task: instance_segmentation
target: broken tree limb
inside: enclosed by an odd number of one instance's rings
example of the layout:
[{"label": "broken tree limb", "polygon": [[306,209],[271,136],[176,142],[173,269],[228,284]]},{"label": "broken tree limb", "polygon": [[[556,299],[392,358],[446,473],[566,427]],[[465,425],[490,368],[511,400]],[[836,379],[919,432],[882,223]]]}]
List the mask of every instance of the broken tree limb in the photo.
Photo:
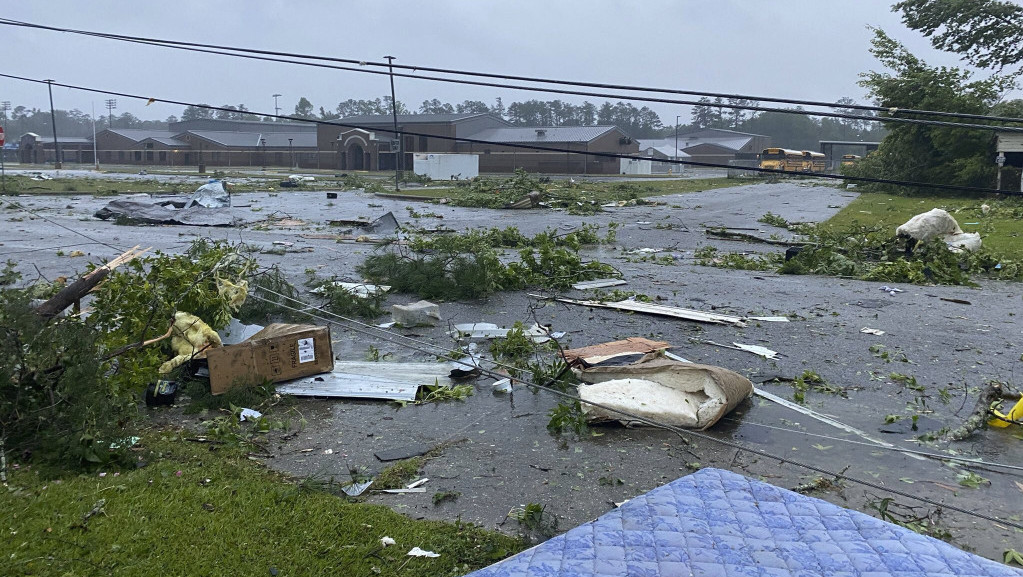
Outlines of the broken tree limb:
[{"label": "broken tree limb", "polygon": [[78,301],[102,281],[116,267],[132,260],[149,250],[149,248],[140,250],[138,244],[121,255],[102,266],[95,269],[69,285],[35,309],[36,313],[47,319],[53,318],[74,303]]},{"label": "broken tree limb", "polygon": [[958,441],[968,438],[976,430],[984,427],[988,420],[992,404],[1002,399],[1005,392],[1000,381],[988,381],[980,395],[971,414],[960,427],[949,430],[945,436],[945,440]]},{"label": "broken tree limb", "polygon": [[762,243],[771,245],[788,246],[805,246],[810,243],[803,241],[789,241],[765,238],[751,234],[732,231],[721,228],[710,228],[705,230],[706,236],[711,236],[728,240],[738,240]]}]

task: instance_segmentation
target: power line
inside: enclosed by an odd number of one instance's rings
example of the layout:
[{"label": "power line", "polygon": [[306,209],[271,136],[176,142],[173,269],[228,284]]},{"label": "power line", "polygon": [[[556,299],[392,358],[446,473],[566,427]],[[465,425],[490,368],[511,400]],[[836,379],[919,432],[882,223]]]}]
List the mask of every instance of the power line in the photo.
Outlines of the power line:
[{"label": "power line", "polygon": [[[1005,122],[1023,123],[1023,118],[1008,117],[866,105],[850,104],[738,94],[576,81],[451,69],[414,65],[394,65],[393,68],[414,72],[422,71],[454,75],[569,86],[720,98],[833,108],[840,108],[885,113],[892,115],[899,114]],[[296,53],[142,37],[56,27],[0,18],[0,24],[12,26],[33,28],[178,49],[234,56],[259,55],[351,64],[361,67],[387,68],[389,63]],[[657,99],[646,99],[633,96],[610,96],[617,98],[666,103],[739,109],[803,113],[811,115],[825,115],[818,112],[772,109],[739,105]],[[394,74],[403,77],[516,89],[603,97],[599,94],[474,82],[463,80],[420,76],[413,74]],[[348,67],[329,67],[367,73],[388,74],[383,71],[374,71]],[[273,61],[310,65],[316,64],[273,58],[257,58]],[[877,119],[873,117],[847,116],[848,118]],[[214,49],[221,52],[213,52],[207,49]]]},{"label": "power line", "polygon": [[[680,165],[727,169],[737,169],[742,171],[791,176],[796,175],[858,183],[869,183],[980,194],[998,194],[1008,196],[1023,196],[1023,191],[1008,191],[986,188],[856,176],[821,173],[801,173],[756,167],[738,167],[726,164],[689,160],[678,160],[603,152],[574,150],[567,148],[505,142],[496,142],[468,137],[460,137],[418,132],[402,128],[402,133],[411,136],[425,136],[433,139],[491,146],[495,145],[526,150],[590,156],[598,158],[643,160]],[[121,92],[93,88],[76,85],[52,82],[53,85],[88,92],[197,108],[235,113],[240,111],[228,108]],[[242,111],[241,113],[290,121],[359,129],[369,131],[379,130],[379,127],[348,123],[337,120],[316,120],[249,111]],[[2,73],[1,77],[43,84],[47,83],[43,80]],[[934,121],[918,121],[925,124]]]}]

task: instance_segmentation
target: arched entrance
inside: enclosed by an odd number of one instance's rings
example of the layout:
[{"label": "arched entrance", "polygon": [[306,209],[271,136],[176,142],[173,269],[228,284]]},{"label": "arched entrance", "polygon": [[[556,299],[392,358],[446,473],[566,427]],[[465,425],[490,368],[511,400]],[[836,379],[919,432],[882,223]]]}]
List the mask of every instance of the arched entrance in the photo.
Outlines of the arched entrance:
[{"label": "arched entrance", "polygon": [[363,147],[354,143],[348,147],[346,157],[347,170],[365,170],[365,155]]}]

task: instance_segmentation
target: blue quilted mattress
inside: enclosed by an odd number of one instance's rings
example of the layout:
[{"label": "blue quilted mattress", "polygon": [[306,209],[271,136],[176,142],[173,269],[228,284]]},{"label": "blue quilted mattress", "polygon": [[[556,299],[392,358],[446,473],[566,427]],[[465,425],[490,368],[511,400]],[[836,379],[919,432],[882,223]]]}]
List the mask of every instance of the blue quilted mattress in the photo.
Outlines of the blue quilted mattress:
[{"label": "blue quilted mattress", "polygon": [[469,577],[670,576],[752,576],[949,577],[990,576],[1023,577],[1023,572],[961,550],[946,543],[851,510],[723,470],[707,468],[641,495],[595,520],[487,568],[471,573]]}]

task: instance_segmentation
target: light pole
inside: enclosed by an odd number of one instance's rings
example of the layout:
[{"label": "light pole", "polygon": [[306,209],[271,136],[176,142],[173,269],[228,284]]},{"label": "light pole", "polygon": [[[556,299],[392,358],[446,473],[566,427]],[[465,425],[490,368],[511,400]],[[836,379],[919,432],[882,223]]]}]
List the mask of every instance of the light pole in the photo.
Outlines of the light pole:
[{"label": "light pole", "polygon": [[47,79],[43,81],[46,82],[48,86],[49,97],[51,110],[51,124],[55,150],[55,169],[59,170],[62,167],[60,150],[56,130],[55,117],[52,94],[52,79]]},{"label": "light pole", "polygon": [[260,138],[260,142],[262,146],[263,150],[262,159],[262,168],[265,172],[267,163],[266,160],[266,138]]},{"label": "light pole", "polygon": [[292,141],[293,143],[293,138],[288,138],[289,146],[289,154],[290,164],[292,168],[295,168],[294,156],[293,152]]},{"label": "light pole", "polygon": [[[280,109],[278,105],[278,98],[282,96],[281,94],[277,93],[276,93],[271,96],[274,98],[275,104],[274,109],[275,107],[275,116],[279,116],[279,111]],[[277,119],[277,118],[273,119],[276,123]]]},{"label": "light pole", "polygon": [[[678,132],[680,115],[676,115],[675,134],[675,151],[674,158],[676,162],[676,167],[678,167],[677,160],[678,162]],[[683,171],[679,170],[680,174]]]},{"label": "light pole", "polygon": [[392,115],[394,134],[394,138],[398,144],[396,148],[392,143],[392,148],[395,154],[395,191],[399,191],[400,169],[400,165],[399,161],[401,157],[401,137],[398,132],[395,91],[394,86],[392,62],[396,57],[391,56],[383,57],[388,60],[391,92],[392,100]]},{"label": "light pole", "polygon": [[105,104],[108,109],[108,128],[113,129],[112,121],[113,123],[112,110],[117,108],[117,99],[106,99]]},{"label": "light pole", "polygon": [[[0,145],[0,193],[6,194],[6,186],[4,164],[4,156],[3,145]],[[10,101],[2,101],[0,104],[0,115],[2,115],[2,127],[6,134],[7,117],[6,113],[11,107]]]}]

